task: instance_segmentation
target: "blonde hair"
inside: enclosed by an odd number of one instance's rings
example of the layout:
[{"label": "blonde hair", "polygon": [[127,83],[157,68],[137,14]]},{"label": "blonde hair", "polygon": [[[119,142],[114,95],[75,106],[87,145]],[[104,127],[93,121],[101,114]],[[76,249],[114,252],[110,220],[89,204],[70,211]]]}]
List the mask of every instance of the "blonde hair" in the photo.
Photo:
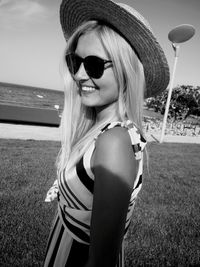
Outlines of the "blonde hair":
[{"label": "blonde hair", "polygon": [[57,167],[59,172],[66,168],[69,170],[83,155],[91,143],[105,125],[112,121],[123,121],[128,119],[134,122],[142,133],[142,121],[143,99],[145,83],[143,67],[132,47],[130,46],[128,42],[115,31],[109,27],[96,21],[89,21],[78,28],[70,38],[68,41],[65,54],[75,51],[80,36],[92,31],[96,32],[109,58],[113,63],[113,70],[118,85],[119,95],[117,105],[117,111],[111,116],[106,118],[102,121],[96,121],[96,115],[95,108],[82,105],[76,82],[73,80],[65,62],[63,65],[63,74],[65,86],[65,91],[64,108],[61,120],[61,148],[57,160]]}]

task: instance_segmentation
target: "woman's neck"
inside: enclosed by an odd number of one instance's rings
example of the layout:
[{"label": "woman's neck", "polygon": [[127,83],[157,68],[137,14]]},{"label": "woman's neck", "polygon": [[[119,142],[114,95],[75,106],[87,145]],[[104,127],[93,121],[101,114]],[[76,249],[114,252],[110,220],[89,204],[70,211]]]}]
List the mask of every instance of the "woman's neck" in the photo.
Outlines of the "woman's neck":
[{"label": "woman's neck", "polygon": [[97,122],[104,121],[110,118],[112,120],[118,120],[119,118],[119,117],[117,113],[117,102],[115,102],[111,104],[105,106],[95,107],[96,113],[96,120]]}]

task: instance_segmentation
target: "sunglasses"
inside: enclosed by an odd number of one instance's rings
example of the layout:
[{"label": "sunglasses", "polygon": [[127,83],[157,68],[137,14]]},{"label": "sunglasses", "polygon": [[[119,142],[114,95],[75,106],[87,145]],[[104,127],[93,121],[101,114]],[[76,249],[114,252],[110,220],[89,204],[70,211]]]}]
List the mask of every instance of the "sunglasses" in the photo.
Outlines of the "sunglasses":
[{"label": "sunglasses", "polygon": [[110,63],[113,61],[109,60],[105,60],[99,57],[91,55],[84,58],[82,58],[79,56],[73,53],[69,54],[68,53],[65,57],[66,62],[69,70],[72,75],[75,75],[78,71],[83,61],[83,63],[84,67],[87,74],[90,78],[99,79],[103,74],[105,69],[106,69],[112,66],[113,65],[108,65],[106,68],[105,65],[106,63]]}]

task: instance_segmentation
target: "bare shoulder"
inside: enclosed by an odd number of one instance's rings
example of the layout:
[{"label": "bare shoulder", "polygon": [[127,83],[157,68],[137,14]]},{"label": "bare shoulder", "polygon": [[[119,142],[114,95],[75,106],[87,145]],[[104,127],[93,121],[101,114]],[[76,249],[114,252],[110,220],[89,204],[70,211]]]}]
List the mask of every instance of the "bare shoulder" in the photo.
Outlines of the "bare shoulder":
[{"label": "bare shoulder", "polygon": [[96,145],[97,150],[101,149],[102,153],[105,148],[105,153],[107,150],[111,150],[111,152],[115,149],[126,147],[126,148],[131,146],[131,142],[127,129],[126,129],[122,127],[115,127],[113,128],[108,130],[101,134],[97,140]]},{"label": "bare shoulder", "polygon": [[110,129],[101,134],[97,140],[93,163],[94,171],[95,173],[95,167],[97,171],[101,166],[101,170],[105,170],[122,178],[129,181],[132,187],[133,178],[137,172],[138,164],[135,159],[129,134],[126,128],[118,127],[114,128]]}]

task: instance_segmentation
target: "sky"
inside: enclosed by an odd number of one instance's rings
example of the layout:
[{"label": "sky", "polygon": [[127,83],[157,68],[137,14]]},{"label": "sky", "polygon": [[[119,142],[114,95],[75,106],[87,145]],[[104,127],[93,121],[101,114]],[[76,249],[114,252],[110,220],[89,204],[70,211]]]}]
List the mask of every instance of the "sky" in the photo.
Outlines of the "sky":
[{"label": "sky", "polygon": [[[0,82],[12,83],[58,90],[63,90],[63,83],[59,69],[62,56],[65,46],[65,42],[59,22],[59,7],[62,0],[0,0]],[[164,51],[170,67],[170,72],[172,72],[174,61],[174,52],[168,37],[168,33],[175,27],[182,24],[189,24],[194,26],[196,30],[195,34],[192,39],[180,45],[180,51],[173,85],[187,85],[200,86],[200,54],[199,50],[200,44],[200,0],[120,0],[114,2],[123,2],[132,6],[142,14],[149,22],[157,39]]]}]

